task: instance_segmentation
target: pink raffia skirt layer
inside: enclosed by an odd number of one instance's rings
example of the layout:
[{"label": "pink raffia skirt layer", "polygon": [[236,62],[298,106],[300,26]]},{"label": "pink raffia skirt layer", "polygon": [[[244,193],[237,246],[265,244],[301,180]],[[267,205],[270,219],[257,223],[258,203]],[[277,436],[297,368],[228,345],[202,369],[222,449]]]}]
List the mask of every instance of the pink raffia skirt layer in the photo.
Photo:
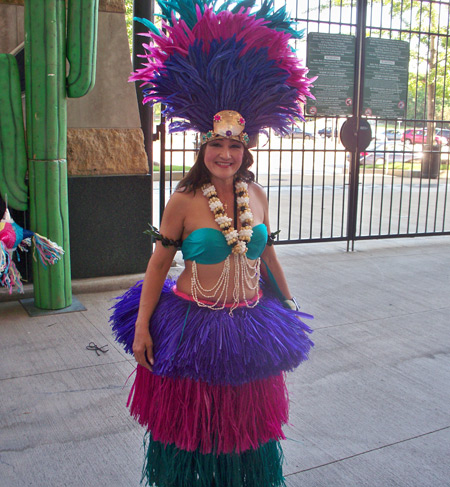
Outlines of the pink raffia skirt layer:
[{"label": "pink raffia skirt layer", "polygon": [[211,385],[202,381],[196,381],[188,378],[176,379],[156,375],[138,364],[135,381],[129,395],[128,404],[132,416],[151,433],[154,440],[167,444],[173,444],[180,449],[191,451],[199,450],[203,454],[240,453],[252,448],[253,449],[271,440],[285,439],[281,426],[288,422],[288,397],[283,374],[236,386],[228,385]]}]

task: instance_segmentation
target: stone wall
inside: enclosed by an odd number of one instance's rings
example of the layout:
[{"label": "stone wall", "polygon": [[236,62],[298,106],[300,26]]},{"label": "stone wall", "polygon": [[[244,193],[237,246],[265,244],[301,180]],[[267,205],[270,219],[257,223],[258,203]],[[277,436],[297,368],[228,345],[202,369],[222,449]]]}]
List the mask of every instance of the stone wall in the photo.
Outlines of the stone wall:
[{"label": "stone wall", "polygon": [[144,149],[144,143],[141,129],[125,128],[120,129],[116,128],[105,129],[97,128],[84,128],[76,129],[72,128],[68,130],[67,154],[69,174],[73,176],[98,175],[137,174],[144,174],[148,173]]}]

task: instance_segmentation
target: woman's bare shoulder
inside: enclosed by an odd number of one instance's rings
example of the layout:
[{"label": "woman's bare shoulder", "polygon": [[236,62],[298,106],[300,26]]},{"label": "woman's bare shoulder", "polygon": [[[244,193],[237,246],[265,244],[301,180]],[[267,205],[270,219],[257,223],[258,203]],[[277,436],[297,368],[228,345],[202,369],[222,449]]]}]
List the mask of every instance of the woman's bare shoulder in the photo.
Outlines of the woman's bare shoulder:
[{"label": "woman's bare shoulder", "polygon": [[171,195],[166,207],[166,209],[169,205],[174,208],[178,209],[183,208],[188,204],[194,199],[194,193],[192,192],[185,192],[176,190],[172,195]]},{"label": "woman's bare shoulder", "polygon": [[196,209],[198,205],[197,200],[197,195],[192,192],[182,192],[176,191],[171,196],[164,210],[163,222],[176,225],[178,223],[184,226],[186,218],[190,216],[192,213],[196,214]]},{"label": "woman's bare shoulder", "polygon": [[249,191],[252,196],[256,196],[261,202],[263,202],[267,201],[267,198],[266,193],[264,189],[259,183],[255,182],[250,182],[249,185]]},{"label": "woman's bare shoulder", "polygon": [[184,221],[192,206],[192,195],[188,193],[174,192],[170,197],[166,205],[160,227],[161,233],[170,238],[174,238],[176,239],[180,237],[184,226]]}]

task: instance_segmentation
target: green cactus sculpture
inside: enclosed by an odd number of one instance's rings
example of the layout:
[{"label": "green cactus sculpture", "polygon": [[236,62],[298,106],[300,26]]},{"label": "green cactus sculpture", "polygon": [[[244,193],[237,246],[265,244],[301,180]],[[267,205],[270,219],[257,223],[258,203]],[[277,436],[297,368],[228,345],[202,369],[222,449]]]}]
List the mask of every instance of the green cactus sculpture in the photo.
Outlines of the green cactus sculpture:
[{"label": "green cactus sculpture", "polygon": [[[68,0],[67,37],[66,34],[66,0],[25,0],[25,56],[26,130],[28,165],[23,162],[25,150],[20,104],[20,88],[18,94],[14,63],[9,55],[0,55],[0,96],[7,97],[10,93],[9,108],[4,118],[4,108],[9,104],[0,99],[2,125],[0,129],[1,142],[0,169],[6,180],[0,187],[3,196],[7,195],[10,206],[21,210],[26,209],[25,171],[28,166],[30,226],[32,230],[46,236],[63,247],[65,251],[64,258],[54,266],[43,267],[33,262],[34,302],[36,307],[49,310],[56,310],[71,306],[72,299],[70,268],[66,151],[67,143],[67,130],[66,97],[80,97],[88,93],[95,83],[95,72],[98,0]],[[70,65],[69,75],[66,79],[66,58]]]},{"label": "green cactus sculpture", "polygon": [[25,146],[25,137],[23,127],[23,122],[20,81],[18,67],[14,56],[7,54],[0,54],[0,171],[0,191],[3,197],[8,199],[9,205],[18,210],[26,210],[28,206],[28,191],[25,181],[27,166],[27,156]]}]

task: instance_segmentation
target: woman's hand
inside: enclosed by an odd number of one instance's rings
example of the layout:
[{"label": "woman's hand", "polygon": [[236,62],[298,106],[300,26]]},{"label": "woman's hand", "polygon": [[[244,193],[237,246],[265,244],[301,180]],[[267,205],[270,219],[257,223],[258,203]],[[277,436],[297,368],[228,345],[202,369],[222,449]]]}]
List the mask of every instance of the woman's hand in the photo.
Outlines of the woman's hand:
[{"label": "woman's hand", "polygon": [[154,363],[153,350],[153,341],[147,327],[142,327],[136,326],[135,333],[134,341],[132,347],[135,359],[137,363],[145,367],[152,372],[152,367]]}]

